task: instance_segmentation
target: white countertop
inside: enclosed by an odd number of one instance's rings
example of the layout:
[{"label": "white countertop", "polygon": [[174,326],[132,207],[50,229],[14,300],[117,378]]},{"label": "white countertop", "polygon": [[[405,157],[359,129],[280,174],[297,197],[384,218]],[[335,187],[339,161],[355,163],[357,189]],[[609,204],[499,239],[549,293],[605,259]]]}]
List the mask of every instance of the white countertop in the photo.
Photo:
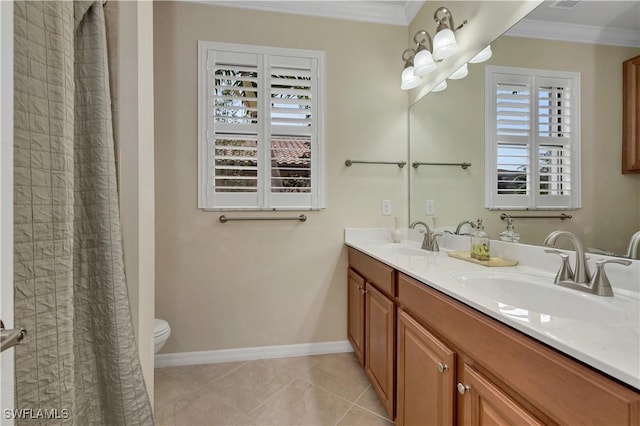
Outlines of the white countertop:
[{"label": "white countertop", "polygon": [[[346,228],[345,233],[345,244],[356,249],[489,316],[513,328],[627,384],[640,391],[640,261],[633,261],[632,266],[607,265],[607,273],[615,294],[613,298],[598,296],[553,285],[553,278],[560,263],[559,257],[545,253],[542,247],[491,241],[491,255],[518,260],[519,264],[513,267],[489,268],[449,257],[446,251],[455,250],[468,250],[469,237],[446,235],[439,238],[441,252],[421,252],[414,250],[394,250],[394,246],[419,248],[421,236],[416,230],[403,230],[406,239],[396,246],[391,242],[391,229],[367,228]],[[562,296],[564,303],[571,303],[575,294],[577,304],[579,298],[589,298],[588,302],[597,307],[593,312],[574,311],[580,315],[565,315],[561,304],[556,300],[549,300],[549,309],[526,310],[496,302],[490,294],[479,296],[477,288],[471,290],[469,284],[461,284],[460,275],[486,274],[488,270],[515,276],[524,274],[539,277],[543,285],[537,289],[547,290],[546,286],[556,294]],[[590,254],[589,262],[593,269],[593,263],[604,256]],[[513,288],[514,296],[519,290],[516,284]],[[616,318],[610,317],[609,312],[616,312]]]}]

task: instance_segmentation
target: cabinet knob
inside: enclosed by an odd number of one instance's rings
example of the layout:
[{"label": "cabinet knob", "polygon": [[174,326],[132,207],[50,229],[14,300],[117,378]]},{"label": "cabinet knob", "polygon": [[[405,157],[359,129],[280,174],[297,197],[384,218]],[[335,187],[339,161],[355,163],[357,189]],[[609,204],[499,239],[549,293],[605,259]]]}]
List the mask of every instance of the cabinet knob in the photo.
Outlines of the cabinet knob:
[{"label": "cabinet knob", "polygon": [[441,362],[440,361],[437,365],[437,368],[440,373],[443,373],[449,369],[449,366]]},{"label": "cabinet knob", "polygon": [[469,391],[470,391],[471,387],[469,385],[465,385],[461,383],[458,383],[457,385],[457,389],[460,394],[463,395]]}]

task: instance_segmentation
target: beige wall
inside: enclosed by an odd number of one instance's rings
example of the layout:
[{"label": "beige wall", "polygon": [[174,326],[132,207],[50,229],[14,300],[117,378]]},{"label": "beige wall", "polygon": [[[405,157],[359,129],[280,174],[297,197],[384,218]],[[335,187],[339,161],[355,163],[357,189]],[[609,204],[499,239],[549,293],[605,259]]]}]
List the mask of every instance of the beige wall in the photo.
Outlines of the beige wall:
[{"label": "beige wall", "polygon": [[424,77],[422,85],[410,91],[410,104],[414,103],[465,63],[521,19],[543,1],[541,0],[515,1],[466,1],[454,0],[450,1],[432,0],[427,0],[424,5],[409,26],[409,43],[413,45],[413,36],[420,30],[425,30],[434,38],[437,25],[434,19],[434,13],[440,6],[450,9],[456,28],[466,19],[468,23],[456,33],[456,40],[458,44],[458,53],[438,64],[438,69]]},{"label": "beige wall", "polygon": [[[525,242],[540,244],[549,232],[556,229],[564,229],[580,235],[586,245],[624,253],[631,235],[640,228],[640,214],[639,203],[640,175],[621,175],[622,61],[640,53],[640,49],[509,37],[502,37],[493,44],[493,57],[486,64],[573,71],[581,72],[582,208],[571,212],[573,219],[564,221],[535,219],[516,220],[516,230]],[[454,226],[462,219],[485,218],[488,232],[496,239],[506,224],[499,219],[500,212],[484,210],[484,64],[471,64],[468,78],[457,81],[449,81],[449,88],[443,92],[429,94],[410,109],[411,159],[421,161],[468,161],[474,164],[470,169],[425,167],[411,174],[411,218],[425,220],[424,199],[436,199],[437,226]]]},{"label": "beige wall", "polygon": [[[327,19],[177,2],[155,2],[154,6],[156,213],[156,313],[171,324],[172,334],[163,352],[179,352],[346,340],[346,252],[343,245],[343,228],[351,226],[392,226],[394,218],[381,216],[381,199],[391,199],[394,213],[406,227],[407,207],[407,170],[393,166],[355,165],[346,169],[344,160],[407,160],[407,93],[399,90],[401,66],[400,55],[406,44],[407,27]],[[326,51],[326,136],[328,209],[317,212],[307,212],[308,222],[244,222],[218,223],[219,213],[200,211],[197,205],[197,40],[203,40],[321,50]]]},{"label": "beige wall", "polygon": [[154,174],[153,153],[154,147],[153,84],[153,8],[150,2],[124,2],[108,2],[105,7],[110,67],[110,79],[113,102],[112,109],[114,113],[114,137],[116,144],[119,185],[119,196],[125,267],[132,316],[142,368],[150,398],[153,404],[153,379],[154,355],[153,346],[155,273],[154,256],[155,243],[154,210]]}]

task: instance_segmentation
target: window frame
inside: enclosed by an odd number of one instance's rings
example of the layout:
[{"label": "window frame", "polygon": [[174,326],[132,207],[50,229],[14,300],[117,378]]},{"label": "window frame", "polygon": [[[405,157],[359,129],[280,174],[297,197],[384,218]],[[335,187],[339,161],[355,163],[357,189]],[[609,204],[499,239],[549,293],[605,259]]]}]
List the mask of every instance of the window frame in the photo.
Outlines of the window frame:
[{"label": "window frame", "polygon": [[[326,109],[325,98],[326,75],[325,66],[325,52],[321,51],[215,42],[198,40],[198,208],[207,211],[275,211],[279,210],[298,211],[320,210],[326,208],[325,113]],[[241,192],[234,194],[246,194],[246,196],[226,197],[214,197],[210,177],[211,168],[209,140],[211,136],[209,110],[209,52],[256,55],[258,64],[257,68],[259,84],[257,89],[259,98],[258,103],[258,130],[254,135],[246,134],[247,139],[255,137],[258,141],[257,166],[258,189],[255,193]],[[272,127],[270,93],[270,73],[271,67],[277,68],[277,58],[283,61],[309,60],[314,64],[316,71],[313,90],[317,98],[314,102],[316,107],[312,111],[312,127],[310,173],[311,185],[309,195],[293,192],[276,192],[271,190],[271,137],[288,136],[270,132]],[[237,201],[232,204],[224,204],[219,201],[229,199]],[[229,133],[231,138],[241,136],[242,133]]]},{"label": "window frame", "polygon": [[[488,65],[485,69],[485,208],[492,210],[576,210],[581,208],[581,153],[580,72],[575,72]],[[527,143],[513,142],[514,145],[526,146],[528,157],[525,174],[531,176],[527,194],[509,195],[498,193],[498,154],[499,138],[497,129],[498,121],[496,88],[498,83],[520,85],[525,83],[529,91],[529,133]],[[570,90],[570,136],[567,143],[560,145],[552,139],[546,139],[541,134],[539,114],[541,109],[539,93],[549,81],[566,80],[567,84],[562,90]],[[540,148],[556,145],[569,152],[569,195],[555,195],[541,194]],[[508,137],[502,144],[509,143]],[[556,164],[551,167],[561,167]]]}]

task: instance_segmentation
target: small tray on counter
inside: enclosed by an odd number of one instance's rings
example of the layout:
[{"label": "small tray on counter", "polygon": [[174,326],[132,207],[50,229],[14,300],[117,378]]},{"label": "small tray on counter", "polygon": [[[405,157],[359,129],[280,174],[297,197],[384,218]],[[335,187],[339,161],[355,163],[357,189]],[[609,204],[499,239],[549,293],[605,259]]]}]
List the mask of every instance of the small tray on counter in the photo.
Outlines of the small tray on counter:
[{"label": "small tray on counter", "polygon": [[514,266],[518,264],[517,260],[506,259],[498,257],[490,257],[490,259],[486,261],[478,260],[471,257],[471,253],[468,251],[451,251],[447,253],[451,257],[462,260],[485,266],[490,267],[497,267]]}]

